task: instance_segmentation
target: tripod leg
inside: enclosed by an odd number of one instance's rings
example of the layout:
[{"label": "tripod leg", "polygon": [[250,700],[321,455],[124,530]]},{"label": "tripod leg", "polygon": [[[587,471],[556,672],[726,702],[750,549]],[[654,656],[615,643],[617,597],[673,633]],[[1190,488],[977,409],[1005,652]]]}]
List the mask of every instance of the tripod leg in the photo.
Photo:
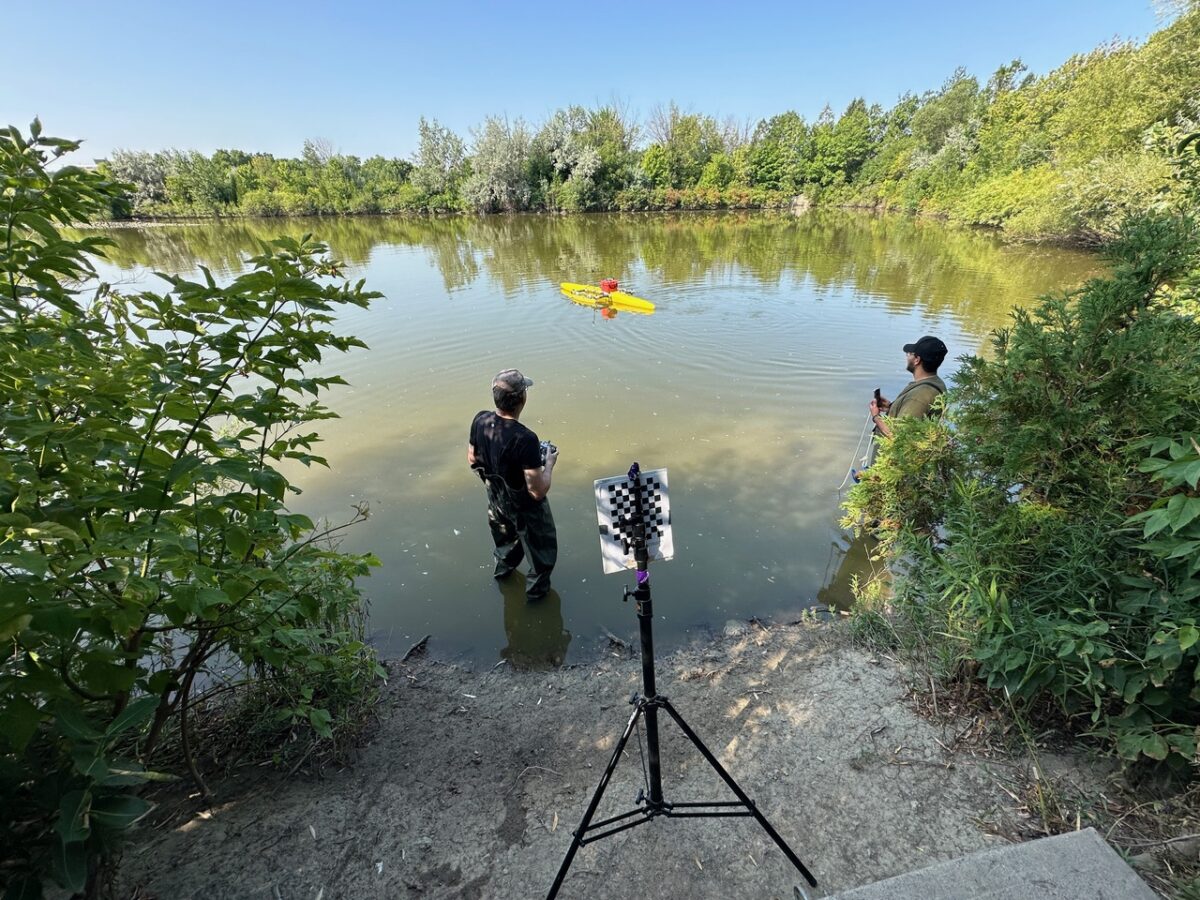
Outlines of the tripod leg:
[{"label": "tripod leg", "polygon": [[606,769],[602,776],[580,823],[573,835],[573,840],[547,896],[547,900],[554,900],[564,880],[575,855],[582,845],[584,836],[598,807],[607,786],[623,753],[625,746],[634,730],[638,719],[643,713],[643,704],[639,702],[616,746]]},{"label": "tripod leg", "polygon": [[659,702],[693,744],[739,799],[747,808],[751,814],[812,887],[817,885],[816,880],[790,847],[778,834],[768,821],[759,811],[754,803],[744,792],[737,783],[684,720],[667,699],[659,697]]}]

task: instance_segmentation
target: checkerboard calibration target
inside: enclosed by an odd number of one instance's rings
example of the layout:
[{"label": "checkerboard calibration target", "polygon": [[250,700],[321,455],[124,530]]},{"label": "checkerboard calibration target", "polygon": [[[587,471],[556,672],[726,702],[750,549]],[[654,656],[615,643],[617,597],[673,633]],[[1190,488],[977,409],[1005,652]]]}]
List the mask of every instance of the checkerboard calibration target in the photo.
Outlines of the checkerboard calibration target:
[{"label": "checkerboard calibration target", "polygon": [[[595,486],[602,558],[605,575],[635,568],[632,543],[634,537],[630,521],[635,509],[633,486],[626,475],[596,480]],[[666,560],[673,557],[668,486],[666,468],[641,472],[639,478],[649,559]]]}]

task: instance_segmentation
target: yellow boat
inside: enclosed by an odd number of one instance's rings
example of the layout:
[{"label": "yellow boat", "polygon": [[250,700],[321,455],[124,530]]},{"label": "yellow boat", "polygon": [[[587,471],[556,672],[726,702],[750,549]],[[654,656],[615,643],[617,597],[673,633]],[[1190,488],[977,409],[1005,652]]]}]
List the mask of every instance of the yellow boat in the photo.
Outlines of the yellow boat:
[{"label": "yellow boat", "polygon": [[651,302],[618,290],[607,292],[594,285],[570,283],[560,283],[561,293],[575,303],[593,308],[606,309],[643,314],[652,314],[655,310],[655,305]]}]

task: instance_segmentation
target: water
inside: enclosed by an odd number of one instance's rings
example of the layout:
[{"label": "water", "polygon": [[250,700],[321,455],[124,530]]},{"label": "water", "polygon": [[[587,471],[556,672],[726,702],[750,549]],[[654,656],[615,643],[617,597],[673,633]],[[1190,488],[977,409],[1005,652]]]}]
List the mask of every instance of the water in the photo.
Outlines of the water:
[{"label": "water", "polygon": [[[345,521],[356,503],[368,502],[372,518],[346,535],[344,549],[378,554],[384,565],[362,585],[370,601],[374,638],[386,655],[401,653],[428,633],[432,653],[480,665],[540,666],[582,661],[604,651],[607,631],[629,639],[637,632],[634,611],[620,596],[631,575],[602,577],[592,481],[625,472],[632,462],[669,469],[676,557],[652,567],[657,642],[663,650],[736,618],[794,619],[813,603],[845,606],[852,577],[868,563],[838,528],[838,488],[852,459],[874,387],[893,397],[908,379],[902,345],[930,332],[951,347],[940,374],[952,382],[959,354],[987,351],[987,334],[1040,294],[1077,285],[1101,268],[1095,257],[1059,249],[1006,245],[987,233],[906,218],[819,211],[801,216],[756,213],[244,221],[118,229],[102,278],[133,286],[154,285],[152,270],[188,274],[202,264],[224,279],[238,273],[261,239],[312,232],[332,245],[354,276],[386,295],[367,310],[347,310],[338,326],[370,346],[325,363],[351,383],[325,398],[342,418],[321,424],[330,469],[288,472],[305,491],[292,505],[309,516]],[[517,582],[493,582],[483,487],[466,466],[466,437],[473,414],[491,405],[490,378],[507,367],[518,367],[535,380],[522,421],[561,449],[550,499],[559,530],[560,555],[549,602],[526,607]],[[611,319],[568,302],[558,291],[559,281],[596,283],[605,276],[658,305],[652,317],[622,313]]]}]

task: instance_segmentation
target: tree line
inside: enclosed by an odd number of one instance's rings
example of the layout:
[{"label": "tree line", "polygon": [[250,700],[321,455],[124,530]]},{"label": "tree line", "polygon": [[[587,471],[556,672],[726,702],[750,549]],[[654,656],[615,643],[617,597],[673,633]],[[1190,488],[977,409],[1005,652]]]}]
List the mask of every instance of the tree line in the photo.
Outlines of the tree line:
[{"label": "tree line", "polygon": [[1179,187],[1171,150],[1200,117],[1200,9],[1192,7],[1143,43],[1113,42],[1072,58],[1048,74],[1037,77],[1019,59],[1001,66],[984,83],[961,68],[936,89],[903,95],[890,109],[855,98],[839,116],[827,106],[814,122],[790,110],[750,126],[666,105],[642,122],[617,105],[560,108],[540,125],[490,116],[465,139],[434,119],[420,119],[418,149],[411,160],[341,154],[326,140],[306,141],[299,159],[236,150],[151,152],[119,150],[98,164],[103,173],[130,186],[113,207],[114,216],[274,216],[456,211],[487,212],[761,208],[786,206],[799,194],[813,202],[923,212],[970,223],[998,226],[1020,238],[1063,237],[1100,243],[1110,240],[1123,217],[1152,210]]}]

